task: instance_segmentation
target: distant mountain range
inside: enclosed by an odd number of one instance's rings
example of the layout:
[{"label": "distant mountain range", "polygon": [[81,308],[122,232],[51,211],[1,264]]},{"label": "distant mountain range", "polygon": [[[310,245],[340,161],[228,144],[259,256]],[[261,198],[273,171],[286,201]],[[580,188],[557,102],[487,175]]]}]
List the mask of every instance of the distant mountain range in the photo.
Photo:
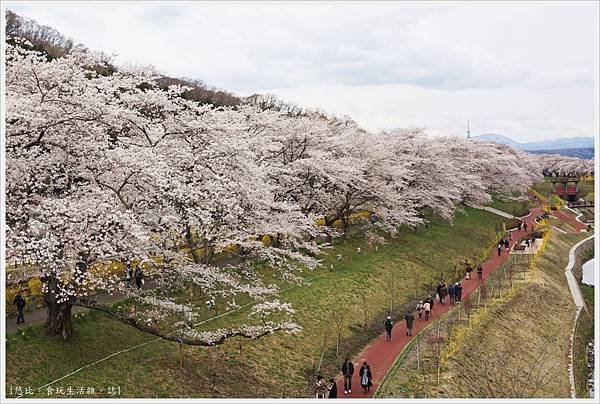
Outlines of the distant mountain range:
[{"label": "distant mountain range", "polygon": [[594,158],[594,137],[581,137],[565,138],[549,140],[521,143],[513,140],[505,136],[497,134],[483,134],[481,135],[473,136],[473,139],[486,142],[493,142],[507,145],[516,149],[539,154],[559,154],[567,156],[579,157],[589,159]]},{"label": "distant mountain range", "polygon": [[505,136],[496,134],[483,134],[481,135],[473,136],[473,139],[489,142],[499,143],[508,145],[514,148],[526,151],[533,150],[552,150],[578,148],[594,148],[594,137],[581,137],[565,138],[532,142],[520,143],[513,140]]},{"label": "distant mountain range", "polygon": [[528,150],[527,153],[540,154],[557,154],[570,157],[576,157],[584,159],[594,159],[594,148],[571,148],[567,149],[563,149],[543,150]]}]

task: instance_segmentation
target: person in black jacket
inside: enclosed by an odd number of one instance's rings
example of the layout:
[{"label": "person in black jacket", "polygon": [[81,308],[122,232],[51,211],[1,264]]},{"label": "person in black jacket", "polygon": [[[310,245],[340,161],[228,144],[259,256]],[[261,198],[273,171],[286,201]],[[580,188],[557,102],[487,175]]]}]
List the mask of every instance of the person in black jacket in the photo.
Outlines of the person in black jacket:
[{"label": "person in black jacket", "polygon": [[432,312],[433,310],[435,298],[434,300],[431,295],[428,295],[427,299],[426,297],[426,302],[427,300],[430,304],[430,308]]},{"label": "person in black jacket", "polygon": [[407,330],[407,336],[412,336],[412,332],[414,320],[414,314],[411,312],[407,312],[404,318],[406,322]]},{"label": "person in black jacket", "polygon": [[450,283],[447,288],[448,292],[448,298],[451,306],[452,305],[455,303],[455,292],[454,285],[451,283]]},{"label": "person in black jacket", "polygon": [[344,394],[352,393],[351,392],[352,382],[352,378],[354,371],[354,367],[351,361],[350,362],[350,358],[346,358],[341,370],[344,378]]},{"label": "person in black jacket", "polygon": [[462,287],[461,283],[457,283],[455,286],[455,288],[456,302],[458,303],[461,301],[462,297]]},{"label": "person in black jacket", "polygon": [[473,270],[473,269],[470,264],[470,263],[467,262],[465,270],[466,274],[466,279],[471,279],[471,273]]},{"label": "person in black jacket", "polygon": [[335,380],[332,378],[330,378],[329,381],[331,383],[329,387],[328,399],[329,398],[337,398],[337,386]]},{"label": "person in black jacket", "polygon": [[135,282],[138,290],[142,288],[143,280],[143,274],[142,269],[138,266],[135,271]]},{"label": "person in black jacket", "polygon": [[448,291],[445,284],[442,283],[438,293],[439,293],[440,303],[444,305],[445,305],[445,302]]},{"label": "person in black jacket", "polygon": [[392,321],[390,316],[388,316],[384,324],[384,326],[386,330],[386,337],[387,341],[391,341],[392,337],[393,322]]},{"label": "person in black jacket", "polygon": [[13,301],[13,305],[15,305],[17,309],[17,324],[23,323],[25,322],[23,312],[23,310],[26,304],[25,300],[21,294],[20,290],[15,297]]},{"label": "person in black jacket", "polygon": [[367,393],[373,385],[372,380],[372,374],[369,366],[365,360],[359,372],[360,380],[362,388],[364,393]]}]

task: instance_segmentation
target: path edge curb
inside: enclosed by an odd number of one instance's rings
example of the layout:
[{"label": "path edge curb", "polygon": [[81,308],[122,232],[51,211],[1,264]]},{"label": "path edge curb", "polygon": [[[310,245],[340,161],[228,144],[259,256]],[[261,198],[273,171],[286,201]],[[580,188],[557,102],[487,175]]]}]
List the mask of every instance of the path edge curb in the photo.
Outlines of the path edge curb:
[{"label": "path edge curb", "polygon": [[569,261],[565,270],[565,275],[574,303],[577,308],[573,323],[570,341],[570,361],[568,369],[571,392],[571,398],[576,399],[576,391],[574,371],[574,347],[577,324],[581,312],[585,307],[585,302],[579,285],[573,273],[573,270],[575,266],[576,255],[579,251],[579,248],[594,239],[594,235],[592,235],[574,245],[569,252]]}]

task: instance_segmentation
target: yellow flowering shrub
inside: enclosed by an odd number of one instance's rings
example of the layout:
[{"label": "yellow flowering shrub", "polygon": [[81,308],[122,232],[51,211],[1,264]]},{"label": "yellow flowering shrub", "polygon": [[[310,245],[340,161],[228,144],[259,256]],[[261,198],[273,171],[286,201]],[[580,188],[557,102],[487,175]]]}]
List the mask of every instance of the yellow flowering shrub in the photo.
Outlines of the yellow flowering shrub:
[{"label": "yellow flowering shrub", "polygon": [[264,235],[261,240],[261,241],[265,246],[270,247],[272,244],[272,240],[270,236],[268,235]]},{"label": "yellow flowering shrub", "polygon": [[338,229],[342,229],[343,228],[343,224],[342,220],[338,219],[339,220],[334,221],[331,226],[334,228]]},{"label": "yellow flowering shrub", "polygon": [[16,308],[17,307],[13,306],[13,301],[19,290],[19,286],[10,286],[12,287],[7,287],[5,292],[6,310],[8,315],[15,315],[16,313]]},{"label": "yellow flowering shrub", "polygon": [[223,252],[232,253],[237,254],[235,253],[239,253],[239,246],[235,244],[231,244],[229,245],[223,249]]},{"label": "yellow flowering shrub", "polygon": [[365,221],[370,221],[371,217],[371,213],[367,211],[363,211],[350,215],[349,222],[352,223],[357,223]]},{"label": "yellow flowering shrub", "polygon": [[36,278],[33,278],[28,281],[28,285],[29,293],[32,296],[37,297],[41,297],[42,295],[42,283],[40,279]]},{"label": "yellow flowering shrub", "polygon": [[538,199],[545,203],[547,203],[548,202],[546,197],[545,197],[537,191],[535,189],[531,189],[530,191],[532,195],[536,197]]}]

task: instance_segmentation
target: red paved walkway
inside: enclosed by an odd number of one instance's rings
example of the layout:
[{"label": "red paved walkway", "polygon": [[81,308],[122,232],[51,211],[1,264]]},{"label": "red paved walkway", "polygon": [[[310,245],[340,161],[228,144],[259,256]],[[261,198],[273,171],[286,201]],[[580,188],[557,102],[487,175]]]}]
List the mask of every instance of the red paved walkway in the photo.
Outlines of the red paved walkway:
[{"label": "red paved walkway", "polygon": [[574,227],[579,232],[587,229],[587,225],[579,221],[571,216],[564,213],[560,211],[552,211],[551,214],[556,217],[565,222],[566,222]]},{"label": "red paved walkway", "polygon": [[[409,341],[431,322],[450,310],[450,304],[442,305],[436,300],[430,321],[418,320],[417,314],[413,328],[413,337],[406,336],[406,326],[403,320],[396,319],[397,323],[392,332],[392,341],[386,341],[385,333],[363,350],[354,364],[355,370],[352,380],[352,390],[350,394],[345,395],[343,377],[337,380],[338,398],[368,398],[372,397],[379,384],[387,372]],[[494,271],[500,267],[508,259],[508,254],[504,249],[499,257],[495,249],[490,259],[483,264],[483,278],[486,279]],[[370,366],[373,378],[373,385],[369,393],[363,393],[359,379],[359,370],[365,360]],[[476,272],[474,270],[472,280],[461,279],[463,290],[462,296],[466,299],[476,288],[478,284]],[[534,208],[527,217],[521,220],[527,222],[530,230],[534,218],[543,213],[542,208]],[[511,247],[524,232],[515,229],[512,233]],[[436,292],[432,292],[433,297]]]}]

